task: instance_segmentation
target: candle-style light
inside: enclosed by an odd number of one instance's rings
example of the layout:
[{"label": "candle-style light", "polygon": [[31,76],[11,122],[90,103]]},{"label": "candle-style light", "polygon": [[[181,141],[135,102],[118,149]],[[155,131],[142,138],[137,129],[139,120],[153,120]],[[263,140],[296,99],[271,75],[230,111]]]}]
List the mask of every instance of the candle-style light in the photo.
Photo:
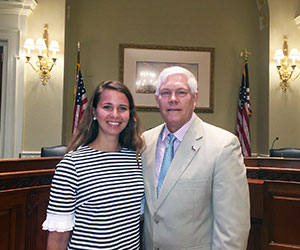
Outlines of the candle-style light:
[{"label": "candle-style light", "polygon": [[[50,48],[48,45],[49,36],[48,31],[48,25],[46,24],[45,23],[44,28],[43,38],[38,38],[34,47],[34,42],[32,38],[27,38],[24,44],[24,48],[27,50],[26,57],[26,63],[29,63],[33,69],[35,71],[39,73],[39,77],[43,85],[46,85],[51,76],[50,73],[53,67],[56,63],[57,58],[56,57],[56,53],[60,50],[58,42],[53,40],[50,44]],[[36,62],[37,69],[30,61],[32,59],[31,55],[31,51],[35,49],[38,49],[38,59]],[[49,50],[52,51],[52,57],[49,56]]]}]

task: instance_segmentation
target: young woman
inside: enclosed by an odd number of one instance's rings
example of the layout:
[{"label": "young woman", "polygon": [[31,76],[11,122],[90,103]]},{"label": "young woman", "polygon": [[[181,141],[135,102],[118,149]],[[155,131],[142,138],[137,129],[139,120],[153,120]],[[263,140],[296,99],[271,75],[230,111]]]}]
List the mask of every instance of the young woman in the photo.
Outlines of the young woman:
[{"label": "young woman", "polygon": [[50,197],[47,213],[47,217],[42,228],[49,231],[47,250],[102,249],[139,249],[139,227],[141,203],[144,191],[141,163],[138,156],[142,151],[144,144],[140,134],[140,128],[134,106],[132,95],[124,84],[114,81],[105,81],[98,86],[89,102],[77,132],[68,145],[67,153],[57,167],[52,182]]}]

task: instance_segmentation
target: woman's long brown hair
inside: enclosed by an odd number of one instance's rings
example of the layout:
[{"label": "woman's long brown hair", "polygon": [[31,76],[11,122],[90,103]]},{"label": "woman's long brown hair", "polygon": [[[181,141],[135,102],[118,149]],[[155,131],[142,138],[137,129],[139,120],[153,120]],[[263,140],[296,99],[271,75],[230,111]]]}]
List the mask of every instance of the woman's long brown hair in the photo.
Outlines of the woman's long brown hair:
[{"label": "woman's long brown hair", "polygon": [[141,153],[144,147],[144,142],[141,136],[141,129],[140,125],[135,108],[134,101],[132,96],[128,88],[123,83],[116,81],[106,81],[99,84],[96,88],[91,98],[88,102],[88,105],[76,132],[69,142],[66,152],[77,149],[80,145],[87,145],[94,141],[98,135],[99,129],[97,120],[93,120],[93,109],[96,109],[102,93],[106,89],[115,90],[124,94],[127,98],[129,102],[129,120],[127,125],[124,130],[120,133],[119,138],[119,142],[121,147],[125,147],[134,150],[139,154]]}]

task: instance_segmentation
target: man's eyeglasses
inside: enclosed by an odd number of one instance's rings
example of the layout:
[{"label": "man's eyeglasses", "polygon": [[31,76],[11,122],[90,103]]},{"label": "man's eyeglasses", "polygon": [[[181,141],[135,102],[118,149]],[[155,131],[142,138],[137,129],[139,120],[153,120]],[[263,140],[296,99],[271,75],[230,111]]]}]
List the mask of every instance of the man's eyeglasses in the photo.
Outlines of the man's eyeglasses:
[{"label": "man's eyeglasses", "polygon": [[189,92],[190,91],[184,90],[177,90],[174,92],[173,92],[169,90],[163,90],[161,91],[160,91],[159,95],[163,98],[170,98],[173,94],[174,93],[177,98],[182,98],[186,96]]}]

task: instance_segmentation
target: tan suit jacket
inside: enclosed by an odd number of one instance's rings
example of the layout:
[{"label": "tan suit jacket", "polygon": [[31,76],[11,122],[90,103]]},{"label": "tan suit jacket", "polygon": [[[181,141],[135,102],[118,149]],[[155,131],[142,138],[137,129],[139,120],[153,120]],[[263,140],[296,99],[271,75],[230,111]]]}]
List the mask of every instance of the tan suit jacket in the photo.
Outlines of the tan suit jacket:
[{"label": "tan suit jacket", "polygon": [[167,250],[180,250],[184,249],[195,250],[242,250],[246,249],[250,223],[249,193],[245,167],[238,140],[233,134],[204,122],[196,116],[184,137],[175,155],[161,189],[158,200],[156,195],[155,164],[155,154],[158,139],[164,125],[161,125],[143,133],[146,143],[146,149],[142,156],[145,187],[145,194],[146,200],[144,218],[144,246],[146,250],[154,249]]}]

